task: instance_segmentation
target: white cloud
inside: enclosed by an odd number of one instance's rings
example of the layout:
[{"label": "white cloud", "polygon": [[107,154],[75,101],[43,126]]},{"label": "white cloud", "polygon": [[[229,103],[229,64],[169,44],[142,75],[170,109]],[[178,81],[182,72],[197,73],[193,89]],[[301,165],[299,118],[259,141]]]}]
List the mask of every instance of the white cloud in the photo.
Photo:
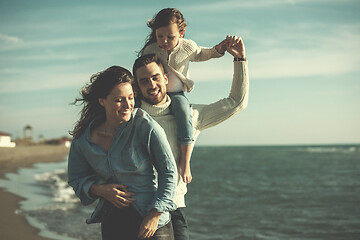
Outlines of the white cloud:
[{"label": "white cloud", "polygon": [[212,11],[223,12],[229,10],[237,9],[260,8],[275,6],[280,5],[287,5],[291,4],[291,5],[307,3],[312,3],[310,4],[319,3],[329,4],[333,3],[338,4],[343,4],[347,2],[355,2],[352,0],[345,0],[340,2],[336,0],[257,0],[247,1],[231,0],[226,1],[219,1],[211,3],[203,4],[195,4],[191,6],[187,5],[180,8],[183,10],[188,11]]},{"label": "white cloud", "polygon": [[291,51],[282,50],[278,51],[271,51],[253,56],[252,61],[252,69],[253,71],[252,76],[256,78],[298,77],[315,76],[324,75],[322,76],[351,72],[359,70],[359,59],[355,59],[352,56],[349,60],[347,53],[327,53],[325,48],[322,50],[315,49],[303,51],[299,50]]},{"label": "white cloud", "polygon": [[[289,29],[283,29],[282,33],[275,33],[276,36],[272,38],[267,38],[251,33],[251,37],[246,39],[245,45],[249,42],[256,43],[251,49],[247,48],[247,55],[249,62],[250,76],[253,78],[286,78],[316,76],[325,76],[350,72],[358,72],[360,69],[360,57],[358,53],[360,50],[360,24],[334,26],[327,34],[317,33],[310,33],[317,29],[327,28],[328,26],[313,24],[310,30],[308,26],[303,24],[299,26],[291,26],[296,29],[305,29],[304,31],[294,32]],[[220,60],[212,60],[203,64],[195,63],[191,65],[190,69],[192,78],[197,81],[222,80],[227,80],[232,72],[232,66],[228,61]]]},{"label": "white cloud", "polygon": [[54,54],[50,54],[34,55],[25,56],[13,57],[12,60],[17,61],[40,61],[47,60],[51,61],[58,60],[76,60],[80,59],[80,56],[78,55],[62,53],[58,53]]},{"label": "white cloud", "polygon": [[6,51],[20,49],[28,49],[39,48],[43,49],[53,47],[65,46],[70,45],[81,44],[98,43],[102,43],[104,44],[112,42],[117,42],[133,40],[136,38],[130,36],[120,37],[109,36],[107,37],[85,37],[65,38],[47,39],[43,40],[29,41],[24,41],[18,40],[20,44],[12,45],[14,44],[8,45],[1,45],[0,48],[0,52],[2,51]]},{"label": "white cloud", "polygon": [[0,42],[7,43],[19,43],[23,41],[19,38],[15,36],[11,36],[3,34],[0,33]]},{"label": "white cloud", "polygon": [[[360,37],[359,24],[353,25],[336,26],[326,35],[315,34],[307,35],[299,35],[293,34],[292,43],[283,48],[276,47],[272,48],[266,43],[260,44],[267,49],[262,48],[254,54],[250,54],[254,71],[253,75],[260,78],[279,77],[295,77],[338,74],[349,72],[359,71],[360,59],[358,53],[360,50]],[[307,44],[302,44],[304,40]]]},{"label": "white cloud", "polygon": [[16,68],[10,67],[6,68],[1,68],[0,71],[0,76],[2,75],[15,74],[20,72],[20,70]]},{"label": "white cloud", "polygon": [[[65,72],[63,73],[59,70],[54,70],[53,72],[49,69],[38,69],[35,71],[28,72],[24,71],[23,75],[19,75],[13,79],[9,79],[6,81],[0,81],[0,93],[16,93],[24,91],[32,91],[47,90],[72,87],[79,88],[86,82],[90,79],[91,74],[86,73],[82,72]],[[19,73],[19,70],[14,69],[12,73]],[[44,74],[46,72],[51,72],[51,76]]]}]

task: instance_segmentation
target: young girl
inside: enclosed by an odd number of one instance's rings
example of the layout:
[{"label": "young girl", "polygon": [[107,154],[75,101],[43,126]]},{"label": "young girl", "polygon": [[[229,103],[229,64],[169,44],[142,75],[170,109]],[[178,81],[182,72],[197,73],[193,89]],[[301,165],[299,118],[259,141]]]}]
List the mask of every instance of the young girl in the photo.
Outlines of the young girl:
[{"label": "young girl", "polygon": [[171,110],[176,120],[178,129],[178,137],[180,145],[181,154],[180,163],[180,173],[182,178],[185,183],[190,183],[192,179],[190,168],[190,158],[193,147],[193,130],[190,104],[184,93],[185,89],[188,93],[193,89],[194,83],[189,78],[188,72],[189,62],[198,62],[220,57],[224,55],[226,48],[226,39],[213,48],[199,47],[194,41],[183,38],[185,33],[186,23],[181,12],[174,8],[165,8],[156,14],[153,19],[149,20],[147,24],[152,31],[148,37],[145,45],[139,53],[139,56],[149,54],[156,54],[163,64],[168,77],[167,92],[171,99]]}]

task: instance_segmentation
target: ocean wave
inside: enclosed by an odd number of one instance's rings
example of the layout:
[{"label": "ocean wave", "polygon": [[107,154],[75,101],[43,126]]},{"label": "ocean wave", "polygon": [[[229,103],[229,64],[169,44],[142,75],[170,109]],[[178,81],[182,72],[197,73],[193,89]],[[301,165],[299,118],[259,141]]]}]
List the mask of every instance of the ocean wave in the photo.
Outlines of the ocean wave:
[{"label": "ocean wave", "polygon": [[340,146],[342,147],[335,146],[331,146],[327,147],[323,146],[317,146],[319,147],[311,146],[313,147],[308,147],[307,146],[306,151],[313,153],[333,153],[337,152],[344,153],[350,153],[359,152],[360,150],[360,148],[354,146],[348,147]]},{"label": "ocean wave", "polygon": [[79,202],[78,198],[76,197],[72,188],[68,185],[67,180],[67,171],[64,169],[58,169],[50,172],[46,172],[39,174],[35,174],[35,179],[41,184],[45,186],[50,188],[52,191],[52,199],[54,202],[63,203],[74,203]]}]

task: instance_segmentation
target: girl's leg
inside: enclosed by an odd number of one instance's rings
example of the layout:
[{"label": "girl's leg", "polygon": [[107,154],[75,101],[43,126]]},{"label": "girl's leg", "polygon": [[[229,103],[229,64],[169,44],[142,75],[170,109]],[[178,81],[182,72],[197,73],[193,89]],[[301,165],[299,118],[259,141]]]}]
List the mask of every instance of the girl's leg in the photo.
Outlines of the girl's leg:
[{"label": "girl's leg", "polygon": [[177,130],[181,153],[181,157],[180,161],[181,165],[180,168],[181,172],[180,173],[185,183],[190,183],[192,179],[190,167],[190,159],[193,147],[193,132],[192,117],[190,108],[190,104],[188,100],[184,94],[184,92],[179,92],[177,93],[168,93],[171,99],[171,110],[175,118],[177,125]]},{"label": "girl's leg", "polygon": [[178,139],[180,144],[184,145],[188,145],[193,143],[193,132],[192,117],[190,108],[190,104],[188,100],[184,94],[184,92],[180,92],[176,93],[168,93],[171,99],[171,103],[170,107],[173,115],[174,115],[177,125]]},{"label": "girl's leg", "polygon": [[190,165],[190,160],[193,148],[193,144],[187,145],[182,145],[180,144],[181,155],[180,160],[180,165],[181,163],[180,170],[180,174],[182,178],[185,183],[189,183],[192,181],[192,177]]}]

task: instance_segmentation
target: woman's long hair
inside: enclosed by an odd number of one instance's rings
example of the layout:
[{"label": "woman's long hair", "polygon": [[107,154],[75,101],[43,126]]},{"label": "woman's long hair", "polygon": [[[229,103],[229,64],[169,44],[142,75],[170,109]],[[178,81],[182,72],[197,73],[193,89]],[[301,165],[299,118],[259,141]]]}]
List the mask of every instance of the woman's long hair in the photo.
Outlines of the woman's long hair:
[{"label": "woman's long hair", "polygon": [[165,8],[158,12],[152,19],[148,20],[147,25],[151,30],[151,32],[146,39],[144,47],[142,48],[138,54],[138,57],[142,56],[145,48],[152,43],[156,42],[157,41],[156,36],[156,29],[160,28],[161,27],[167,26],[172,23],[178,24],[177,25],[180,33],[181,32],[186,29],[186,25],[187,26],[184,18],[182,14],[178,9],[174,8]]},{"label": "woman's long hair", "polygon": [[90,77],[90,82],[83,87],[80,92],[81,97],[76,99],[72,104],[77,105],[83,105],[80,118],[76,123],[73,131],[68,132],[75,138],[79,138],[83,133],[93,119],[100,115],[105,115],[105,110],[100,104],[98,99],[107,97],[115,86],[121,83],[133,83],[133,77],[131,73],[126,69],[119,66],[112,66],[105,70],[94,75]]}]

